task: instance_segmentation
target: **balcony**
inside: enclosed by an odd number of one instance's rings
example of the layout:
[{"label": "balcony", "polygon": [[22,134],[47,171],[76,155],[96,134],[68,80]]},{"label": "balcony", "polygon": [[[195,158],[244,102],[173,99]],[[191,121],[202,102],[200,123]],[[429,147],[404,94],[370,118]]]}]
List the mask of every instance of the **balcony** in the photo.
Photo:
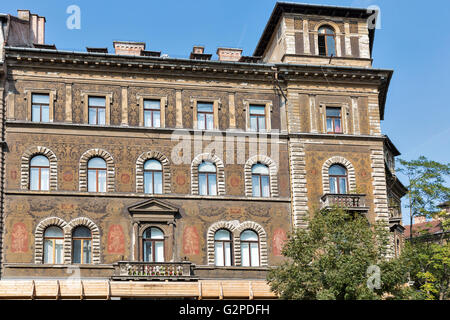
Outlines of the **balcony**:
[{"label": "balcony", "polygon": [[333,207],[337,207],[347,209],[345,210],[364,212],[370,210],[366,205],[365,198],[366,194],[326,194],[321,197],[321,209],[329,209]]},{"label": "balcony", "polygon": [[175,281],[182,280],[196,280],[197,278],[193,276],[193,265],[190,261],[176,262],[139,262],[121,261],[113,265],[115,269],[113,280],[166,280],[171,280]]}]

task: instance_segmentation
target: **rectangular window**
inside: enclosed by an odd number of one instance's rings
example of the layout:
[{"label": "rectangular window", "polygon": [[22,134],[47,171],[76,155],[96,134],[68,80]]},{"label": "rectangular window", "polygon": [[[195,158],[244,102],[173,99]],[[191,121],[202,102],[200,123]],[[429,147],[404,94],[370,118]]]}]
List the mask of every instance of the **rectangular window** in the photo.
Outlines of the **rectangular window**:
[{"label": "rectangular window", "polygon": [[327,107],[326,110],[327,133],[343,133],[341,123],[341,108],[330,107]]},{"label": "rectangular window", "polygon": [[47,94],[32,94],[32,121],[35,122],[49,122],[49,95]]},{"label": "rectangular window", "polygon": [[98,125],[105,125],[106,121],[106,98],[102,97],[89,97],[88,100],[89,124]]},{"label": "rectangular window", "polygon": [[253,197],[270,197],[270,183],[269,176],[261,175],[252,175],[252,191]]},{"label": "rectangular window", "polygon": [[161,109],[160,100],[144,100],[144,126],[146,127],[150,127],[157,128],[161,127]]},{"label": "rectangular window", "polygon": [[266,130],[266,113],[265,106],[259,105],[250,105],[249,115],[250,119],[250,130],[253,131],[261,131]]},{"label": "rectangular window", "polygon": [[199,194],[202,195],[217,195],[217,181],[216,174],[210,174],[203,173],[199,174]]},{"label": "rectangular window", "polygon": [[231,266],[231,243],[227,242],[216,242],[215,245],[215,265],[218,266]]},{"label": "rectangular window", "polygon": [[197,128],[203,130],[212,130],[214,127],[214,117],[213,104],[211,103],[197,103]]},{"label": "rectangular window", "polygon": [[106,170],[88,170],[88,192],[106,192]]}]

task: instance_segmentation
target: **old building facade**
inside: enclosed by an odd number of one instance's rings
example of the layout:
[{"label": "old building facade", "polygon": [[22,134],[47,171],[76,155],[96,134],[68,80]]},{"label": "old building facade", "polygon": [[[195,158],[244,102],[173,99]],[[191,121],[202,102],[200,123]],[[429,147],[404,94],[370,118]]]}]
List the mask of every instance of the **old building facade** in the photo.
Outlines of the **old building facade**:
[{"label": "old building facade", "polygon": [[[402,237],[400,201],[405,189],[395,177],[393,158],[399,154],[392,142],[381,133],[380,126],[392,71],[371,68],[374,30],[370,25],[373,13],[364,9],[344,8],[277,3],[252,57],[243,55],[240,49],[218,48],[216,61],[200,47],[194,47],[189,59],[162,58],[159,52],[145,50],[145,43],[114,42],[115,53],[109,54],[106,48],[88,48],[86,52],[65,52],[43,43],[45,19],[21,10],[17,17],[3,16],[6,45],[3,49],[1,100],[2,104],[2,229],[1,261],[2,279],[65,279],[75,274],[81,279],[104,279],[113,291],[126,282],[128,286],[142,286],[142,280],[170,280],[170,285],[177,284],[178,296],[206,297],[211,290],[211,297],[272,297],[264,281],[268,268],[282,262],[282,244],[293,229],[307,227],[307,218],[314,210],[338,204],[366,215],[371,224],[381,219],[392,232],[392,255],[396,254],[395,242]],[[13,36],[18,27],[29,28],[32,39]],[[235,286],[240,293],[225,293]],[[169,290],[156,296],[172,296]]]}]

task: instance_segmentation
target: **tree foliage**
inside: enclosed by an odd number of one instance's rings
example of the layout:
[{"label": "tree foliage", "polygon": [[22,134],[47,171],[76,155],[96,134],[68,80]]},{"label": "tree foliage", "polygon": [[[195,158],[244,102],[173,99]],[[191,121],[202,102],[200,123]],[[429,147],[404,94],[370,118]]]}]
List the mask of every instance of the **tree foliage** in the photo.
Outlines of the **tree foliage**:
[{"label": "tree foliage", "polygon": [[396,170],[408,178],[408,183],[407,187],[408,191],[408,200],[407,207],[410,208],[410,214],[412,217],[417,216],[425,216],[429,218],[439,211],[437,205],[450,199],[450,188],[445,185],[445,178],[450,175],[450,164],[442,164],[438,162],[430,160],[423,156],[415,160],[408,161],[399,159],[400,167]]},{"label": "tree foliage", "polygon": [[[298,229],[295,233],[291,234],[282,252],[288,259],[285,263],[269,272],[268,277],[272,290],[285,299],[305,299],[309,300],[324,299],[351,299],[379,299],[384,295],[392,292],[401,291],[401,285],[407,282],[407,276],[398,265],[385,260],[388,237],[386,225],[377,224],[371,227],[365,217],[358,214],[352,215],[343,210],[337,208],[332,210],[320,211],[314,214],[310,220],[308,229]],[[368,271],[370,266],[376,266],[380,268],[381,282],[378,289],[370,288],[368,284],[369,276]]]},{"label": "tree foliage", "polygon": [[407,243],[399,260],[403,266],[410,275],[411,281],[413,282],[412,287],[416,292],[419,292],[420,298],[431,300],[445,300],[450,298],[450,243],[438,243],[423,241],[415,241]]}]

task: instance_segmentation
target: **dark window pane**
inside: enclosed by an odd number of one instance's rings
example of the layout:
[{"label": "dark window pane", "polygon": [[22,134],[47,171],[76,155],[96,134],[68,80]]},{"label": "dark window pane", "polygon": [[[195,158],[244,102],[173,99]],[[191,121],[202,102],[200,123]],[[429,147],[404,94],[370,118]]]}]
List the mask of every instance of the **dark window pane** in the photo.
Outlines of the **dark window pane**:
[{"label": "dark window pane", "polygon": [[91,232],[88,228],[83,226],[80,226],[76,228],[75,229],[73,232],[73,237],[76,238],[90,238],[91,236]]},{"label": "dark window pane", "polygon": [[332,56],[330,55],[336,56],[335,45],[335,41],[334,37],[330,36],[328,36],[326,40],[327,40],[327,52],[328,56]]},{"label": "dark window pane", "polygon": [[327,116],[336,117],[340,117],[341,115],[341,108],[332,108],[328,107],[327,109],[326,107],[326,112]]},{"label": "dark window pane", "polygon": [[326,51],[325,40],[325,36],[321,35],[318,36],[318,41],[319,55],[325,56],[327,55]]},{"label": "dark window pane", "polygon": [[91,241],[89,240],[83,240],[83,263],[89,264],[90,262],[91,264]]},{"label": "dark window pane", "polygon": [[73,263],[81,263],[81,240],[73,240],[73,249],[72,247],[73,253]]},{"label": "dark window pane", "polygon": [[347,171],[343,166],[339,165],[335,164],[337,165],[332,165],[329,169],[329,174],[332,175],[346,175],[347,173]]}]

